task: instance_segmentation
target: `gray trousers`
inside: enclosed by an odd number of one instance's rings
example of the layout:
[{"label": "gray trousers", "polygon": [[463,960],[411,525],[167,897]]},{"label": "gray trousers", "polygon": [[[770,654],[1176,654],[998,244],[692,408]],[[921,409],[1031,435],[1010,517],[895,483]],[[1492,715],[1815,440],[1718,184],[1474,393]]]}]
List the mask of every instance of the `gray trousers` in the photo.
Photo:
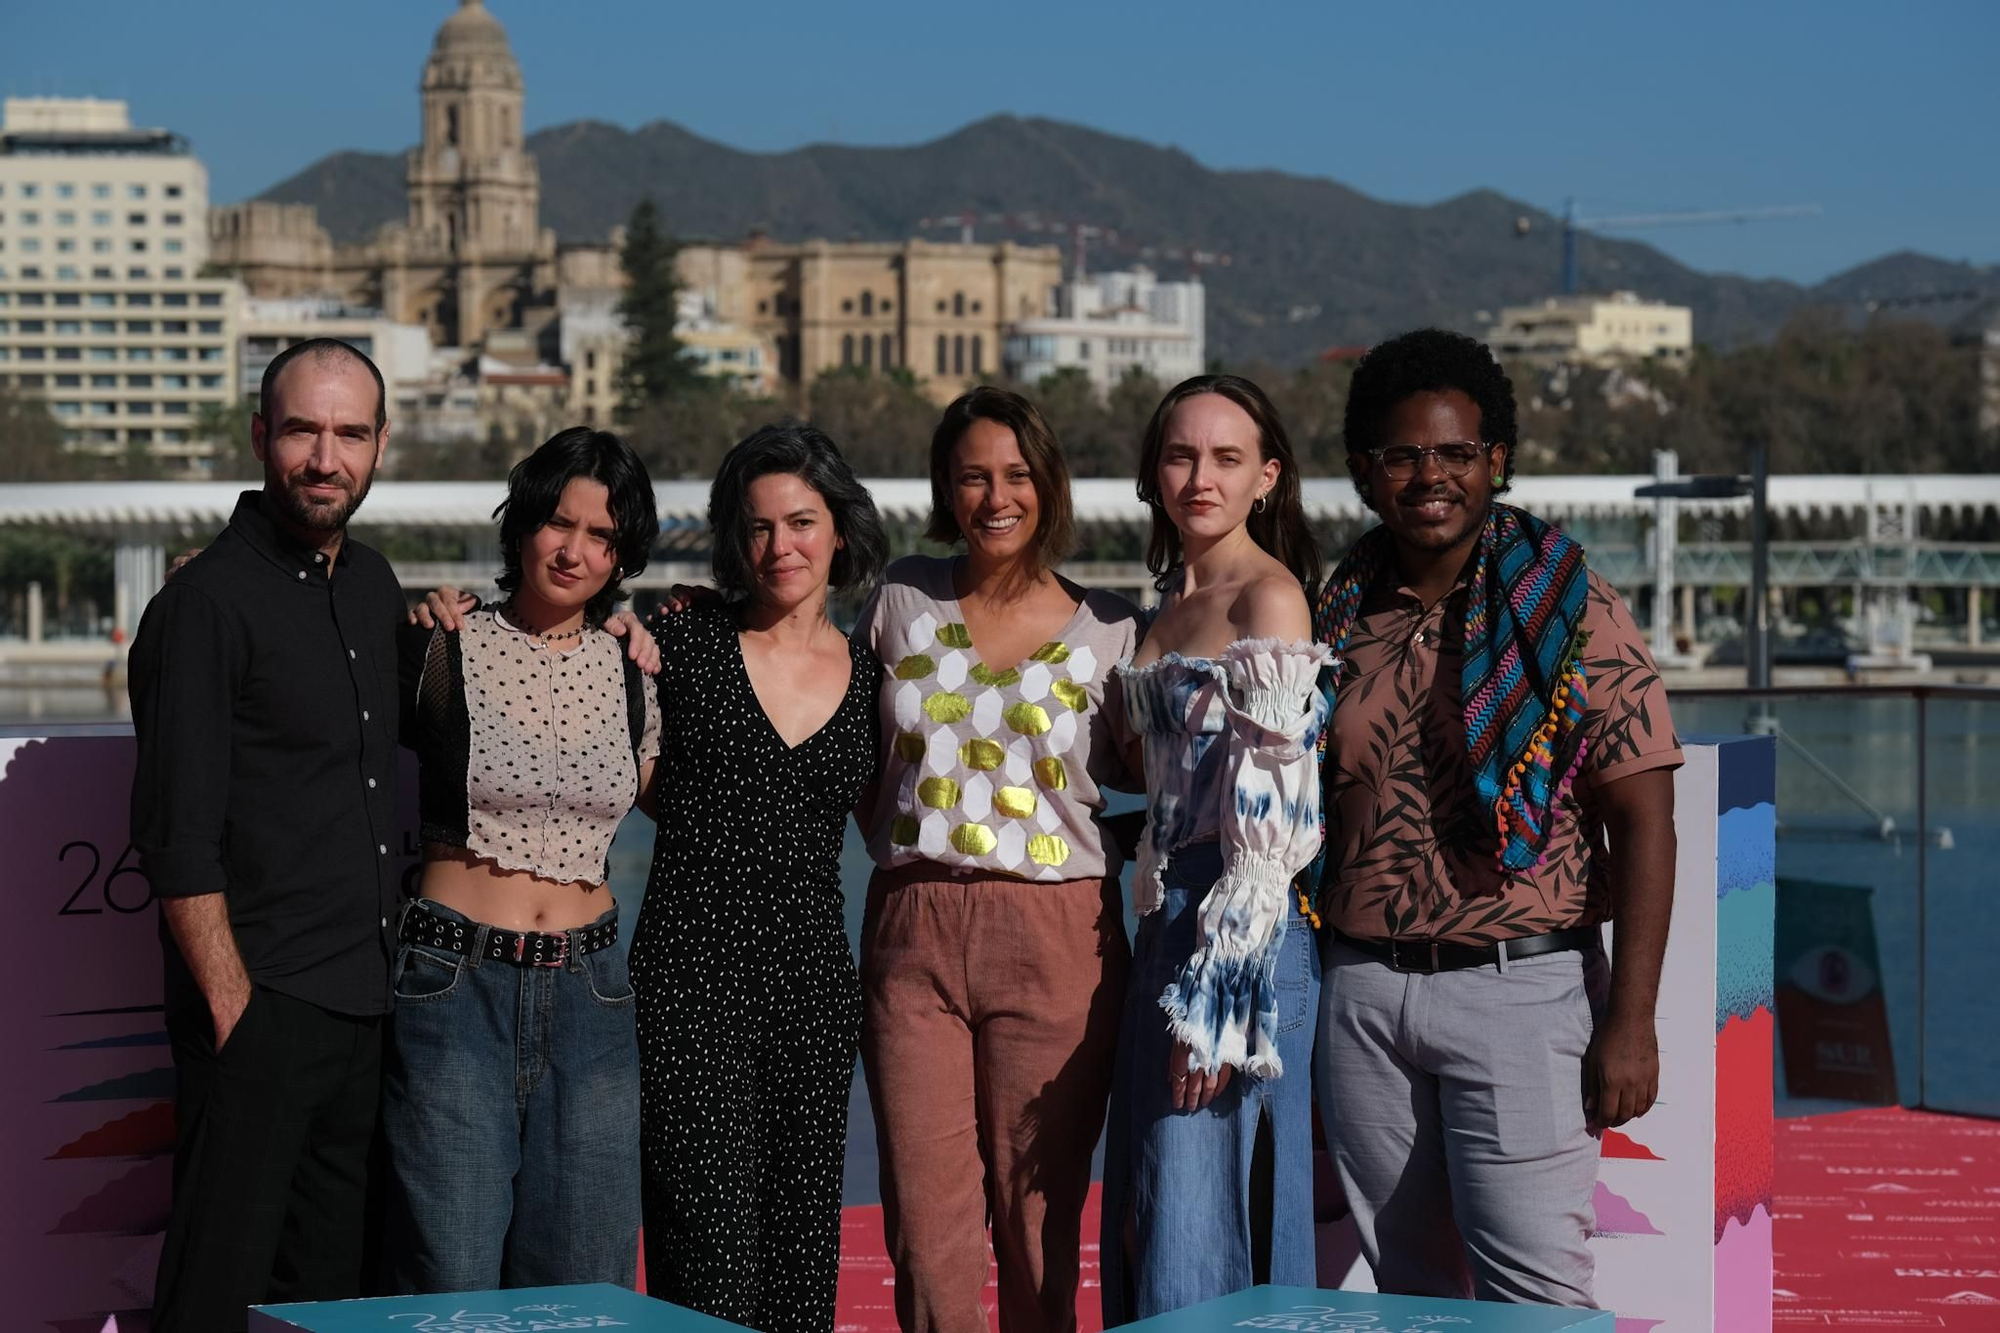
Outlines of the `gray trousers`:
[{"label": "gray trousers", "polygon": [[1593,1260],[1585,1242],[1594,1225],[1592,1199],[1599,1158],[1599,1143],[1587,1132],[1582,1102],[1582,1058],[1608,991],[1609,966],[1602,951],[1563,951],[1492,966],[1431,974],[1400,972],[1329,937],[1325,940],[1320,1022],[1314,1067],[1319,1106],[1364,1254],[1383,1293],[1572,1306],[1592,1306]]}]

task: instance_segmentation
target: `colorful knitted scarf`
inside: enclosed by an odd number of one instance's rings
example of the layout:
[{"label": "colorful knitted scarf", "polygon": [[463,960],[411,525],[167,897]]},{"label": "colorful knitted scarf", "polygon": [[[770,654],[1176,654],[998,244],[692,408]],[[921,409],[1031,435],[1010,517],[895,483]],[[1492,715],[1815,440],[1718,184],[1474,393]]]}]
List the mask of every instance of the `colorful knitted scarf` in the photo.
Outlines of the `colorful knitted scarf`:
[{"label": "colorful knitted scarf", "polygon": [[[1481,808],[1491,813],[1498,840],[1497,859],[1504,870],[1515,873],[1537,866],[1550,833],[1552,805],[1572,780],[1583,757],[1584,736],[1579,725],[1588,702],[1583,662],[1586,571],[1583,548],[1555,528],[1513,506],[1494,503],[1481,533],[1466,603],[1461,688],[1467,748]],[[1361,536],[1322,589],[1314,610],[1314,637],[1343,655],[1363,600],[1377,579],[1395,568],[1393,538],[1379,525]],[[1331,669],[1329,693],[1336,701],[1341,661]],[[1322,767],[1330,727],[1320,737]]]}]

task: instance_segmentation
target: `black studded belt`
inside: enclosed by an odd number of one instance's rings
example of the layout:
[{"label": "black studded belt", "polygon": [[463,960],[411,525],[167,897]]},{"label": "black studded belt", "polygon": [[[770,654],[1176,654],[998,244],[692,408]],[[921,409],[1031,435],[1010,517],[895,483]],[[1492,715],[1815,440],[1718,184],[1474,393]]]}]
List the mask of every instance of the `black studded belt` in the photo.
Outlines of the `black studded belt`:
[{"label": "black studded belt", "polygon": [[[563,933],[518,932],[486,927],[485,942],[477,954],[480,961],[497,961],[523,967],[563,967],[573,955],[587,955],[612,946],[618,941],[618,923],[615,916],[607,921]],[[399,932],[400,942],[473,956],[481,926],[435,914],[418,899],[405,910]]]}]

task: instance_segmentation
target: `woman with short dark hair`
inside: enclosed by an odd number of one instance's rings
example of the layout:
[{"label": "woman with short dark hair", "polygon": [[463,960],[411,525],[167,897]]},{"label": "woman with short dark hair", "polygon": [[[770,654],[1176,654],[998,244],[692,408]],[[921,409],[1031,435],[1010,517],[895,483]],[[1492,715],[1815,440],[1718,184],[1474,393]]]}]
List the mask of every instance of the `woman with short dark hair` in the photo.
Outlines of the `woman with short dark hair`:
[{"label": "woman with short dark hair", "polygon": [[458,633],[411,624],[400,631],[402,737],[419,755],[423,865],[418,897],[403,911],[384,1064],[383,1126],[394,1198],[386,1253],[396,1289],[423,1293],[634,1280],[638,1230],[639,1066],[634,1007],[605,860],[618,823],[650,787],[661,725],[656,697],[605,626],[625,580],[643,568],[658,533],[652,486],[636,454],[615,434],[578,427],[556,435],[513,469],[499,516],[505,600],[464,616]]},{"label": "woman with short dark hair", "polygon": [[963,554],[898,560],[854,631],[884,664],[879,712],[884,766],[861,822],[875,865],[862,932],[863,1057],[877,1124],[885,1230],[901,1327],[931,1333],[984,1333],[989,1220],[1003,1333],[1062,1333],[1075,1327],[1080,1227],[1094,1147],[1102,1127],[1128,959],[1114,851],[1099,824],[1105,782],[1126,780],[1106,719],[1105,683],[1137,639],[1138,613],[1121,597],[1076,586],[1055,570],[1072,545],[1070,478],[1054,433],[1027,398],[980,386],[947,407],[931,443],[931,539],[963,546]]},{"label": "woman with short dark hair", "polygon": [[630,959],[639,997],[643,1171],[649,1293],[765,1333],[829,1333],[833,1326],[848,1099],[861,1017],[861,995],[845,933],[838,861],[847,814],[877,769],[875,701],[881,669],[860,638],[847,640],[826,614],[831,592],[873,585],[887,545],[873,501],[824,432],[797,424],[764,427],[726,455],[709,497],[714,579],[722,594],[659,622],[663,732],[658,786],[659,836]]}]

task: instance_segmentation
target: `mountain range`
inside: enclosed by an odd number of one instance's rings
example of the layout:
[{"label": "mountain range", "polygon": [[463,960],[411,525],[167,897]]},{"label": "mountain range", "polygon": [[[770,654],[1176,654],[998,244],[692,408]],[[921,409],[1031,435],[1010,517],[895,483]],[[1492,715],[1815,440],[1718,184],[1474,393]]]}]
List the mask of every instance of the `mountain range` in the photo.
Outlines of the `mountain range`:
[{"label": "mountain range", "polygon": [[[919,220],[963,212],[1076,220],[1112,230],[1130,244],[1218,252],[1229,261],[1206,266],[1209,355],[1236,361],[1303,362],[1331,346],[1363,344],[1419,323],[1481,331],[1493,311],[1551,294],[1558,279],[1561,223],[1546,212],[1480,188],[1428,206],[1383,202],[1334,181],[1271,170],[1215,170],[1182,151],[1048,119],[995,116],[925,144],[897,147],[815,145],[781,153],[745,153],[661,120],[633,130],[585,120],[538,131],[526,143],[540,164],[542,219],[565,240],[602,240],[646,194],[654,197],[673,233],[684,240],[736,240],[757,228],[777,240],[956,238],[957,226],[919,233]],[[1693,308],[1697,339],[1722,348],[1769,337],[1802,305],[1831,305],[1856,314],[1871,300],[2000,289],[2000,266],[1974,266],[1902,251],[1810,285],[1698,272],[1643,243],[1584,233],[1579,239],[1579,276],[1584,290],[1626,289]],[[357,241],[405,212],[403,156],[342,151],[265,190],[260,199],[312,203],[336,241]],[[1115,246],[1090,252],[1093,267],[1131,263],[1132,254]],[[1009,235],[1006,225],[981,224],[981,240]],[[1164,276],[1178,276],[1174,263],[1154,261]],[[1935,318],[1950,304],[1915,312]],[[1015,232],[1022,241],[1061,239]]]}]

